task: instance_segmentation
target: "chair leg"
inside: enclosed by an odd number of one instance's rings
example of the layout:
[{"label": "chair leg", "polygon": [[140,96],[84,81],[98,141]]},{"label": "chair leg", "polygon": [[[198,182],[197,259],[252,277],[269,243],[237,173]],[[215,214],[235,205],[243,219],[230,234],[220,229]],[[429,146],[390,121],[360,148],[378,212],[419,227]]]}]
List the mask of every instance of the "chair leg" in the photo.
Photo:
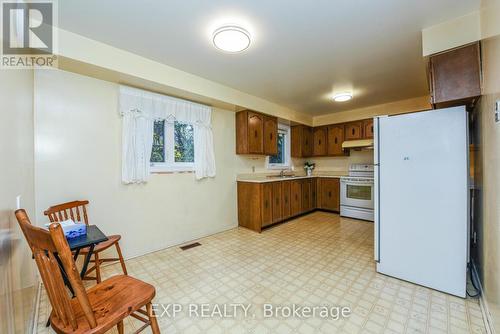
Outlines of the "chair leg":
[{"label": "chair leg", "polygon": [[153,334],[160,334],[160,332],[157,320],[151,303],[147,303],[146,306],[148,317],[150,321],[151,329]]},{"label": "chair leg", "polygon": [[95,261],[96,279],[97,283],[100,283],[101,281],[100,264],[99,256],[97,252],[95,253],[94,254]]},{"label": "chair leg", "polygon": [[117,325],[118,334],[124,334],[124,327],[123,320],[121,320]]},{"label": "chair leg", "polygon": [[122,269],[124,274],[127,275],[128,275],[124,260],[122,255],[120,247],[118,242],[115,244],[116,248],[119,258]]}]

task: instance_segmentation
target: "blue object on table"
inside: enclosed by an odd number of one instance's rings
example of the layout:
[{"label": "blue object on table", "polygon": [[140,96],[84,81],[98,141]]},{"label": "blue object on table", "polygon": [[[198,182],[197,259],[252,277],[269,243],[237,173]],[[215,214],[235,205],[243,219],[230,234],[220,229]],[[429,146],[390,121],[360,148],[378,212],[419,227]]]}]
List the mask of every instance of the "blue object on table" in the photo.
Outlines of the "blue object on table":
[{"label": "blue object on table", "polygon": [[80,223],[76,223],[78,224],[74,224],[62,226],[63,228],[64,234],[68,240],[69,239],[70,239],[78,237],[86,234],[87,233],[86,224]]}]

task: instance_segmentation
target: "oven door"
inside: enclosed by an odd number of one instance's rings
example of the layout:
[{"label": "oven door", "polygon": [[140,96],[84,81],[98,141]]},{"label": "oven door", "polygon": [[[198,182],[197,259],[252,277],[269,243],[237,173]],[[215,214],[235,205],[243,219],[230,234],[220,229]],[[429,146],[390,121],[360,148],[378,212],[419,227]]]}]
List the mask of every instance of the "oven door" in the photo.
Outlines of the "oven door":
[{"label": "oven door", "polygon": [[369,180],[355,179],[341,179],[341,205],[361,208],[374,209],[374,192],[373,181]]}]

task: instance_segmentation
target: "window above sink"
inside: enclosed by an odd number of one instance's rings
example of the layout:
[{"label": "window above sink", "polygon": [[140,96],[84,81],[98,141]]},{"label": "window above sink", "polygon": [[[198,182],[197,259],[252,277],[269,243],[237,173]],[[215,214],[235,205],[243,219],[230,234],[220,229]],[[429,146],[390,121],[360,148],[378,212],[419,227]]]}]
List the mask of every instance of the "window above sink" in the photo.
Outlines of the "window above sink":
[{"label": "window above sink", "polygon": [[278,134],[277,139],[278,153],[275,155],[266,157],[266,163],[267,169],[286,169],[291,167],[290,142],[290,126],[280,123],[278,125]]}]

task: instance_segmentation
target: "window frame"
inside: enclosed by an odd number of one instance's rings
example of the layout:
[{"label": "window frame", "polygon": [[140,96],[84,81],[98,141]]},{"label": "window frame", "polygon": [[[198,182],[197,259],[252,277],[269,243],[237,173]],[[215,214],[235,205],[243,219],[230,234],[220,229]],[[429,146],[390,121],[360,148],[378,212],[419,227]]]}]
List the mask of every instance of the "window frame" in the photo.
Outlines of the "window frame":
[{"label": "window frame", "polygon": [[[150,162],[150,173],[157,173],[180,172],[194,172],[194,162],[175,162],[175,122],[169,122],[165,120],[164,137],[164,152],[165,162]],[[193,128],[193,135],[195,130],[193,124],[186,122],[178,122],[178,123],[191,125]],[[153,129],[154,132],[154,126]],[[193,144],[194,147],[194,141]]]},{"label": "window frame", "polygon": [[266,168],[272,170],[289,169],[292,167],[291,152],[291,130],[290,126],[282,123],[278,123],[278,134],[280,131],[285,133],[285,163],[270,163],[270,156],[266,156]]}]

